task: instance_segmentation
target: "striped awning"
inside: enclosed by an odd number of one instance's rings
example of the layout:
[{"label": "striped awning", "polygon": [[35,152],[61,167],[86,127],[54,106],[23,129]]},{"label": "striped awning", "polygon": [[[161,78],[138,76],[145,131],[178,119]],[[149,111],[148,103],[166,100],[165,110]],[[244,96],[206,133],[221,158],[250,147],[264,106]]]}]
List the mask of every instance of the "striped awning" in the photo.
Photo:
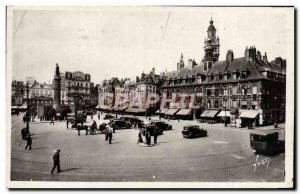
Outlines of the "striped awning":
[{"label": "striped awning", "polygon": [[214,118],[219,111],[217,110],[205,110],[201,115],[201,117],[205,117]]},{"label": "striped awning", "polygon": [[187,115],[191,114],[191,109],[182,109],[175,114],[177,115]]},{"label": "striped awning", "polygon": [[180,109],[170,109],[163,114],[167,115],[173,115],[177,113]]},{"label": "striped awning", "polygon": [[133,113],[142,113],[146,112],[146,109],[142,108],[128,108],[127,107],[126,112]]},{"label": "striped awning", "polygon": [[[112,110],[112,107],[107,105],[99,105],[96,107],[97,109],[110,110]],[[97,108],[98,106],[100,107],[98,108]]]}]

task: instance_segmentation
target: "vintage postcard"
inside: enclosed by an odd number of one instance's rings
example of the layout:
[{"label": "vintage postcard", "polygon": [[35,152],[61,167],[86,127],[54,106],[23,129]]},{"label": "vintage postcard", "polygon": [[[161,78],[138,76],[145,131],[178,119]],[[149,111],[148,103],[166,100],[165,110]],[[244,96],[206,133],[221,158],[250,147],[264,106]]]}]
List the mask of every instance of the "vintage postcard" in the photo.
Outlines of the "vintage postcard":
[{"label": "vintage postcard", "polygon": [[294,71],[295,64],[294,47],[294,7],[200,7],[196,6],[176,7],[161,6],[119,7],[67,7],[7,6],[6,42],[7,138],[6,172],[8,188],[210,188],[294,188]]}]

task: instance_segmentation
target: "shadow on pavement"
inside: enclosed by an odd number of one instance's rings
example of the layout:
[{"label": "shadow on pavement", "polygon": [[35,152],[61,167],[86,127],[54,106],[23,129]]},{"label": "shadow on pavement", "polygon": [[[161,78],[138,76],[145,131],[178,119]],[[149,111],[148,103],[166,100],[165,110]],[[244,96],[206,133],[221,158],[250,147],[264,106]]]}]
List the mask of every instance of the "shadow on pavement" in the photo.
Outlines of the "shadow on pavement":
[{"label": "shadow on pavement", "polygon": [[80,168],[71,168],[67,169],[61,170],[61,172],[66,172],[76,170]]}]

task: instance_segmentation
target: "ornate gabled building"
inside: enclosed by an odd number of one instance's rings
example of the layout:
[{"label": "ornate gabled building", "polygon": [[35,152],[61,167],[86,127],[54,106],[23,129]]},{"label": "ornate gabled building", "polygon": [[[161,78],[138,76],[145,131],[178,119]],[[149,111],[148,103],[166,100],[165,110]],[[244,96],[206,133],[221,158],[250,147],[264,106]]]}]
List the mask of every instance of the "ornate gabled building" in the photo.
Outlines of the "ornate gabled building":
[{"label": "ornate gabled building", "polygon": [[[204,46],[205,54],[202,63],[179,69],[176,73],[169,76],[168,79],[161,88],[161,91],[171,98],[171,93],[183,93],[196,96],[196,105],[200,105],[200,110],[196,110],[190,111],[194,118],[200,119],[201,122],[215,122],[223,119],[235,126],[242,126],[251,123],[251,125],[264,125],[276,122],[283,122],[285,118],[286,60],[279,57],[269,63],[266,54],[262,57],[260,52],[254,47],[246,48],[244,56],[235,59],[233,51],[229,50],[226,55],[226,60],[222,61],[218,61],[218,56],[219,44],[216,43],[213,50],[207,52]],[[211,38],[216,37],[213,36],[214,28],[211,20],[211,25],[208,31]],[[210,57],[212,64],[207,63]],[[216,41],[219,41],[217,37]]]}]

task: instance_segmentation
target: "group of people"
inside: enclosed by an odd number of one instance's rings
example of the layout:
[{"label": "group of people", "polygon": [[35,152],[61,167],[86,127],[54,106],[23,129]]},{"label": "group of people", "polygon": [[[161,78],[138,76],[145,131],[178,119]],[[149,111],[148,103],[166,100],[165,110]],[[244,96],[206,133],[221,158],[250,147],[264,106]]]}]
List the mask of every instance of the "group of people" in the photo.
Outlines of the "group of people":
[{"label": "group of people", "polygon": [[142,143],[148,144],[146,145],[150,146],[151,144],[151,136],[153,136],[154,145],[157,144],[157,140],[159,133],[157,128],[153,128],[155,129],[153,131],[151,135],[151,132],[146,130],[144,131],[145,135],[144,133],[145,138],[145,142],[144,143],[143,137],[143,131],[139,131],[138,135],[138,139],[137,144]]}]

